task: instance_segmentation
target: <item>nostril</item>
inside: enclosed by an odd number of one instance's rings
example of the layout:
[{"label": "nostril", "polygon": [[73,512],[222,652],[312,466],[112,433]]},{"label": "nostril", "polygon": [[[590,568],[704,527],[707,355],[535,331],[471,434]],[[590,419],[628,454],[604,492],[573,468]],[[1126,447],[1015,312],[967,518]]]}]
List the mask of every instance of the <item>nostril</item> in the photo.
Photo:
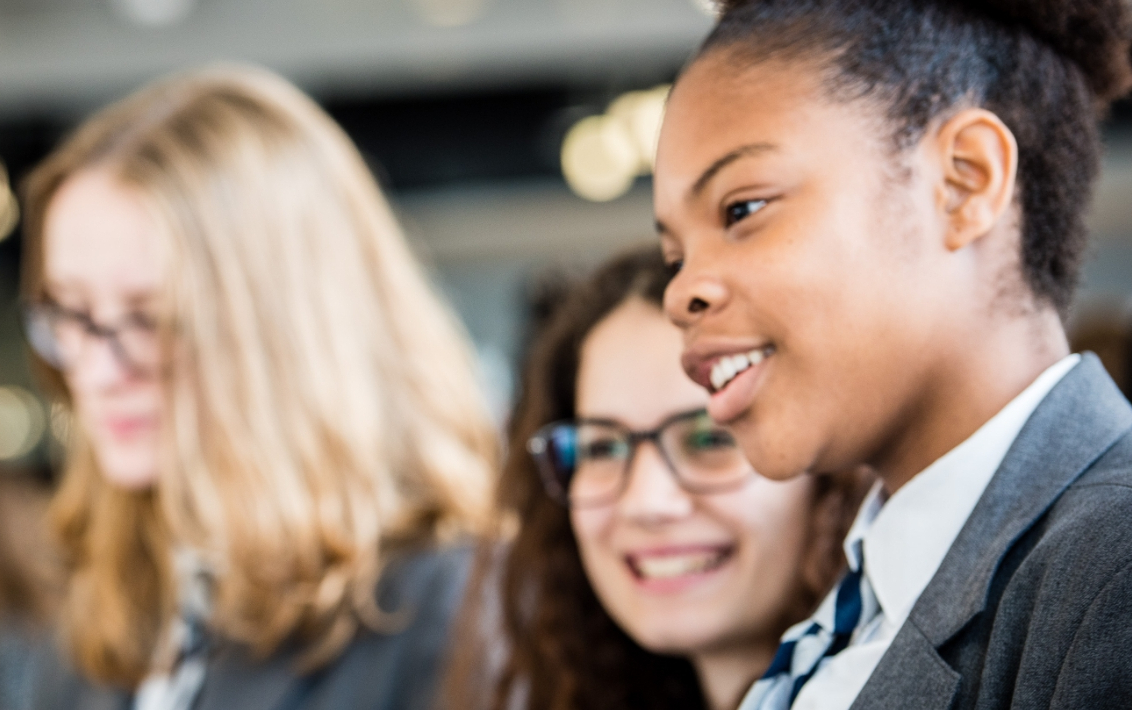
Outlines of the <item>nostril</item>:
[{"label": "nostril", "polygon": [[707,309],[709,304],[701,298],[695,297],[689,302],[688,311],[691,313],[698,313]]}]

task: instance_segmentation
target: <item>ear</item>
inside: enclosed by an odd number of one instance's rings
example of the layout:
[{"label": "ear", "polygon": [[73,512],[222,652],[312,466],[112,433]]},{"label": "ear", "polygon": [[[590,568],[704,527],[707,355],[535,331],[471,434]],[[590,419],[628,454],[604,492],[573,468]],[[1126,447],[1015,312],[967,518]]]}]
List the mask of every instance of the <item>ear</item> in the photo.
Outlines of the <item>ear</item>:
[{"label": "ear", "polygon": [[1018,156],[1018,147],[1013,134],[997,115],[983,108],[963,109],[944,123],[938,131],[937,142],[943,177],[938,196],[939,208],[947,223],[946,246],[950,251],[956,251],[974,242],[986,234],[1007,215],[1014,201]]}]

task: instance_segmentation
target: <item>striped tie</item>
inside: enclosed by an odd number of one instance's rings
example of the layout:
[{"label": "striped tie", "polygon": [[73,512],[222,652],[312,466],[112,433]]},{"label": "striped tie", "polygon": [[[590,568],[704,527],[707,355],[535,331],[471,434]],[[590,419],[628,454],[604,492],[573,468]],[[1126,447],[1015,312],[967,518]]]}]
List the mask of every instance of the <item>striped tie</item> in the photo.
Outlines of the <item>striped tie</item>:
[{"label": "striped tie", "polygon": [[870,584],[863,574],[863,565],[859,541],[856,551],[857,569],[849,571],[838,586],[832,609],[827,602],[807,621],[787,631],[766,673],[750,690],[738,710],[788,710],[805,684],[818,670],[822,660],[835,655],[847,647],[856,629],[865,626],[877,615],[879,608]]}]

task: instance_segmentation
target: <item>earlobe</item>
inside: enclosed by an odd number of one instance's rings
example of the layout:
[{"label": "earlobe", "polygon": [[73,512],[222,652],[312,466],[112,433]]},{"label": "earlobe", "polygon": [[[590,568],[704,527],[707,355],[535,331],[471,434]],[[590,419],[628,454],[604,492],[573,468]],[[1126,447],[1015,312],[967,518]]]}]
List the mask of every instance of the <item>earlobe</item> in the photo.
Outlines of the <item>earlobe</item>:
[{"label": "earlobe", "polygon": [[969,245],[988,233],[1007,215],[1013,203],[1018,156],[1017,144],[1012,132],[995,114],[984,109],[965,109],[949,119],[939,128],[937,146],[941,157],[943,182],[939,207],[947,222],[945,247],[952,252]]}]

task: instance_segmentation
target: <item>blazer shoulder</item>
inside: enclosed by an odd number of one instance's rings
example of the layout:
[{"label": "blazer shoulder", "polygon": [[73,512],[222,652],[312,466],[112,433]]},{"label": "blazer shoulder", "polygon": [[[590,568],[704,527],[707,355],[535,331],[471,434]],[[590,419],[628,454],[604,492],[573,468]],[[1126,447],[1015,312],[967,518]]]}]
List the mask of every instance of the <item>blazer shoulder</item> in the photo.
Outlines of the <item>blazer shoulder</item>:
[{"label": "blazer shoulder", "polygon": [[471,545],[401,551],[392,555],[374,592],[385,623],[376,628],[363,628],[332,663],[308,676],[299,672],[295,653],[280,653],[262,661],[255,660],[244,648],[227,648],[211,663],[197,710],[218,710],[235,706],[250,710],[425,710],[430,707],[443,669],[450,627],[462,598],[473,555]]},{"label": "blazer shoulder", "polygon": [[1058,544],[1072,546],[1070,552],[1079,558],[1099,556],[1132,558],[1132,526],[1126,522],[1132,518],[1132,432],[1126,432],[1076,479],[1072,482],[1049,510],[1045,524],[1041,526],[1042,537]]},{"label": "blazer shoulder", "polygon": [[430,609],[435,607],[449,608],[459,603],[472,565],[473,548],[469,543],[455,546],[401,551],[394,554],[384,570],[376,591],[378,605],[383,611],[395,614],[408,613],[417,618],[411,623],[428,623]]}]

